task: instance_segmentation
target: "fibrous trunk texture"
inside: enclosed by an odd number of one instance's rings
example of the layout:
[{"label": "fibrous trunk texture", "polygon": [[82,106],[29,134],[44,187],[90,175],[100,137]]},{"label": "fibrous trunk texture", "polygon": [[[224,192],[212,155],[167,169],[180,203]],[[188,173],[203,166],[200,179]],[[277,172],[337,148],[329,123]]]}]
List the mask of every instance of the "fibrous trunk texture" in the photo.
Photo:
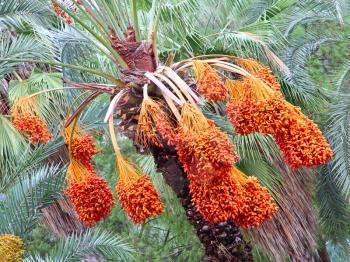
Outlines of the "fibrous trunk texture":
[{"label": "fibrous trunk texture", "polygon": [[191,195],[189,191],[189,182],[179,162],[178,161],[176,151],[170,148],[163,149],[155,148],[152,151],[155,158],[158,169],[161,171],[166,181],[172,188],[180,200],[185,210],[188,219],[195,229],[198,237],[205,249],[205,256],[204,261],[211,261],[215,262],[224,261],[253,261],[251,251],[251,247],[243,238],[238,226],[231,222],[211,223],[207,222],[197,210],[191,201]]},{"label": "fibrous trunk texture", "polygon": [[278,202],[280,207],[279,211],[274,215],[272,219],[265,222],[260,226],[254,229],[247,231],[257,244],[263,251],[278,262],[284,261],[288,257],[293,261],[314,261],[314,256],[313,251],[316,250],[316,221],[312,204],[312,199],[310,187],[312,184],[312,175],[305,170],[293,171],[288,170],[281,163],[275,165],[283,177],[283,184],[280,189]]},{"label": "fibrous trunk texture", "polygon": [[77,215],[74,210],[73,206],[70,200],[64,197],[47,207],[42,210],[43,214],[42,219],[43,224],[51,231],[57,235],[66,237],[74,233],[78,233],[83,232],[86,228],[82,221],[80,221]]}]

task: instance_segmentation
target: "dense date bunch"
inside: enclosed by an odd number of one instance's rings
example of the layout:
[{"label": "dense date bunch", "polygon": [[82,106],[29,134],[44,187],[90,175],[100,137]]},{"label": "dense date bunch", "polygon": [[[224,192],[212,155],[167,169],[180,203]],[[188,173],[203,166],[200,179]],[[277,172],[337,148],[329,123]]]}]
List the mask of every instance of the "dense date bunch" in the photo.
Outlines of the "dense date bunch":
[{"label": "dense date bunch", "polygon": [[188,172],[193,173],[190,169],[194,169],[189,167],[195,163],[196,174],[227,174],[238,160],[238,156],[235,154],[233,145],[226,134],[216,127],[213,121],[207,120],[208,126],[201,131],[194,133],[184,132],[181,127],[178,129],[179,141],[176,146],[180,161]]},{"label": "dense date bunch", "polygon": [[105,180],[98,176],[94,173],[92,173],[82,182],[71,181],[68,187],[64,193],[69,196],[80,219],[82,221],[88,226],[91,227],[98,223],[101,220],[109,215],[112,207],[115,205],[114,198],[113,194],[111,190],[108,186]]},{"label": "dense date bunch", "polygon": [[[293,168],[297,168],[301,166],[312,166],[324,164],[332,157],[332,151],[328,143],[316,125],[301,112],[300,108],[294,106],[288,103],[280,92],[274,91],[272,93],[267,89],[264,99],[256,99],[260,97],[254,93],[254,89],[249,85],[253,82],[244,80],[241,84],[245,90],[244,95],[241,100],[232,98],[228,104],[227,109],[227,114],[237,133],[243,135],[259,132],[265,134],[273,135],[287,163]],[[268,80],[271,87],[276,86],[277,81],[271,76]],[[268,70],[265,74],[270,74]]]},{"label": "dense date bunch", "polygon": [[195,176],[189,175],[190,183],[190,190],[192,197],[192,202],[197,208],[197,209],[207,221],[217,223],[228,220],[238,215],[240,211],[240,208],[243,204],[242,194],[240,186],[235,177],[227,175],[205,181],[198,181]]},{"label": "dense date bunch", "polygon": [[93,171],[94,169],[92,162],[92,156],[101,152],[101,150],[96,149],[96,146],[93,139],[89,134],[85,133],[84,132],[81,136],[76,135],[74,136],[71,142],[71,146],[72,154],[73,158],[78,161],[86,167],[89,171]]},{"label": "dense date bunch", "polygon": [[230,100],[227,106],[227,113],[230,121],[233,125],[237,133],[244,135],[258,132],[266,134],[274,134],[278,130],[289,127],[291,121],[295,121],[295,115],[293,111],[280,93],[268,91],[266,97],[267,98],[260,98],[255,94],[251,85],[252,81],[246,79],[241,84],[244,90],[244,94],[240,100],[234,98]]},{"label": "dense date bunch", "polygon": [[276,133],[275,140],[283,154],[285,161],[293,168],[297,168],[301,166],[314,166],[324,164],[328,162],[332,158],[333,154],[329,144],[315,123],[311,120],[305,117],[303,120],[298,121],[290,126],[288,129]]},{"label": "dense date bunch", "polygon": [[14,114],[13,117],[13,123],[14,125],[19,131],[21,133],[34,144],[38,143],[39,142],[43,144],[44,144],[51,140],[52,139],[52,135],[48,128],[48,126],[46,122],[38,116],[28,113],[25,113],[21,114]]},{"label": "dense date bunch", "polygon": [[210,66],[208,64],[201,61],[194,61],[194,69],[196,74],[197,82],[197,88],[199,93],[203,95],[210,102],[216,102],[225,100],[228,94],[228,90],[225,84],[216,71]]},{"label": "dense date bunch", "polygon": [[267,189],[259,184],[257,177],[248,177],[242,185],[242,192],[243,204],[238,215],[232,218],[234,223],[244,228],[257,226],[266,220],[271,218],[273,214],[277,211],[277,207]]},{"label": "dense date bunch", "polygon": [[149,218],[156,215],[161,214],[164,210],[164,205],[161,200],[159,194],[154,187],[150,180],[148,176],[140,176],[140,177],[126,181],[120,179],[117,184],[116,188],[118,196],[118,199],[126,213],[127,213],[129,217],[135,224],[144,223]]},{"label": "dense date bunch", "polygon": [[166,141],[170,145],[176,144],[177,138],[174,132],[174,129],[168,116],[163,110],[163,108],[161,104],[148,97],[143,100],[141,107],[138,124],[136,132],[136,139],[137,143],[143,146],[148,147],[149,144],[151,144],[158,147],[163,148],[162,140]]},{"label": "dense date bunch", "polygon": [[18,262],[23,261],[24,249],[24,245],[23,240],[19,237],[15,235],[9,234],[2,234],[4,235],[0,235],[0,259],[1,261]]},{"label": "dense date bunch", "polygon": [[260,102],[254,102],[248,98],[244,98],[242,101],[238,101],[232,100],[228,103],[227,108],[227,114],[230,121],[235,128],[235,130],[238,134],[245,135],[253,133],[259,132],[260,125],[262,120],[260,114],[261,106],[262,106]]}]

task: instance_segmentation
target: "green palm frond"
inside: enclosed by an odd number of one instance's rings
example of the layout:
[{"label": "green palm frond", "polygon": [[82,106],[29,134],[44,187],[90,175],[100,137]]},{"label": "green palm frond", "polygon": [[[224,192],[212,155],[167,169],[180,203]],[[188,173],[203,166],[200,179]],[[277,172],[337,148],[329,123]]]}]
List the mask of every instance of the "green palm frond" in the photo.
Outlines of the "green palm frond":
[{"label": "green palm frond", "polygon": [[17,130],[12,124],[8,118],[7,116],[0,116],[0,127],[1,125],[0,132],[0,157],[4,159],[5,159],[18,155],[22,152],[25,147],[25,142],[21,134],[19,134]]},{"label": "green palm frond", "polygon": [[14,28],[18,28],[22,27],[26,24],[30,23],[37,24],[42,24],[48,16],[47,13],[47,2],[42,0],[18,0],[10,1],[2,0],[0,3],[0,28],[4,29],[5,28],[11,29]]},{"label": "green palm frond", "polygon": [[[37,58],[45,59],[50,58],[52,54],[50,48],[44,43],[38,41],[35,37],[28,35],[20,35],[13,37],[5,33],[0,38],[0,58],[3,59],[29,58]],[[10,73],[16,69],[20,62],[4,62],[4,61],[0,63],[0,76],[1,78],[6,74]]]},{"label": "green palm frond", "polygon": [[349,119],[350,105],[350,97],[345,95],[341,96],[343,97],[337,96],[331,108],[329,115],[329,119],[328,128],[326,132],[326,135],[334,152],[333,159],[329,162],[329,166],[333,180],[344,195],[348,197],[350,190],[350,161],[349,163],[350,149],[349,139],[350,131]]},{"label": "green palm frond", "polygon": [[336,84],[336,88],[339,93],[341,92],[348,93],[346,94],[350,93],[350,87],[349,89],[350,81],[350,61],[348,60],[343,64],[342,64],[335,74]]},{"label": "green palm frond", "polygon": [[[20,154],[13,157],[7,158],[0,158],[0,190],[4,191],[15,183],[16,179],[29,172],[38,168],[41,168],[43,164],[45,165],[48,158],[62,150],[63,141],[57,141],[54,143],[48,143],[44,145],[38,145],[33,147],[28,143],[23,149]],[[64,158],[64,155],[61,156]]]},{"label": "green palm frond", "polygon": [[328,241],[332,241],[332,243],[337,243],[343,245],[347,250],[349,247],[350,231],[350,227],[348,222],[350,219],[350,211],[347,198],[344,195],[340,188],[336,186],[336,180],[332,171],[329,165],[321,168],[320,172],[317,177],[316,186],[316,194],[317,202],[319,206],[319,214],[320,224],[324,238]]},{"label": "green palm frond", "polygon": [[34,168],[30,171],[23,173],[15,179],[10,187],[3,191],[4,199],[0,203],[0,231],[3,233],[14,233],[23,236],[32,229],[40,216],[40,209],[50,204],[55,200],[56,200],[65,182],[62,169],[57,166],[43,166],[39,168]]},{"label": "green palm frond", "polygon": [[350,9],[350,5],[348,1],[344,0],[333,0],[329,2],[333,2],[334,7],[336,16],[340,24],[344,25],[344,16]]},{"label": "green palm frond", "polygon": [[121,237],[110,232],[101,229],[97,227],[97,228],[87,230],[86,232],[79,234],[74,234],[66,238],[59,241],[51,252],[44,257],[36,254],[28,256],[24,261],[44,261],[51,262],[74,261],[79,261],[79,259],[83,259],[90,255],[104,258],[109,261],[133,261],[135,251],[132,246]]},{"label": "green palm frond", "polygon": [[311,33],[306,37],[301,40],[296,40],[291,44],[289,49],[284,53],[283,59],[290,70],[291,74],[290,76],[282,81],[283,93],[292,103],[314,110],[318,110],[325,102],[326,96],[322,88],[317,86],[308,73],[304,69],[307,63],[308,58],[323,44],[331,42],[335,42],[343,38],[321,37],[320,37]]},{"label": "green palm frond", "polygon": [[289,7],[283,14],[283,18],[277,19],[274,23],[278,29],[282,32],[285,37],[289,37],[298,27],[302,26],[302,27],[308,24],[315,24],[323,22],[331,21],[335,21],[334,6],[330,2],[332,1],[305,0],[307,1],[300,2]]}]

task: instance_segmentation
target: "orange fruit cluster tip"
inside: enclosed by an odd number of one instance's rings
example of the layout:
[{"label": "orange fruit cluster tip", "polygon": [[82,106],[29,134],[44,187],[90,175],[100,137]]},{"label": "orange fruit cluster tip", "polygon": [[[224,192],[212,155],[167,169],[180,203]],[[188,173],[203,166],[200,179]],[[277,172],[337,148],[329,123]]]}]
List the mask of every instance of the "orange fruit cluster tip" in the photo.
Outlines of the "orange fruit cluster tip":
[{"label": "orange fruit cluster tip", "polygon": [[94,173],[91,173],[85,180],[81,182],[75,181],[71,181],[68,187],[64,193],[69,196],[78,215],[80,220],[84,222],[88,227],[92,227],[110,214],[111,208],[115,205],[114,198],[113,194],[111,190],[104,179],[98,176]]},{"label": "orange fruit cluster tip", "polygon": [[22,113],[20,114],[14,114],[13,117],[13,124],[18,130],[23,135],[34,144],[39,143],[44,144],[51,140],[52,139],[52,135],[49,129],[47,124],[43,119],[36,115],[28,113]]},{"label": "orange fruit cluster tip", "polygon": [[131,220],[136,224],[143,224],[149,217],[155,216],[164,212],[164,205],[161,200],[160,196],[147,176],[139,176],[138,178],[127,181],[119,180],[116,187],[117,192],[119,201]]}]

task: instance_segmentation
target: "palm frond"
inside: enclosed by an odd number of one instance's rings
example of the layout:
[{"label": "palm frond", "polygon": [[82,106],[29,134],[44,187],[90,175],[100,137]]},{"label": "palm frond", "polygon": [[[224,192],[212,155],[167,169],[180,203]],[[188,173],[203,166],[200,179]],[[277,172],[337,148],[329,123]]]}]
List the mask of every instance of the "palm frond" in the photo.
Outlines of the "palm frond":
[{"label": "palm frond", "polygon": [[326,241],[330,241],[334,244],[338,244],[343,245],[345,249],[349,248],[350,230],[348,222],[350,219],[350,211],[347,199],[342,192],[335,183],[333,173],[329,165],[321,168],[320,172],[317,177],[316,186],[316,196],[319,207],[319,212],[320,224],[322,231],[323,236]]},{"label": "palm frond", "polygon": [[8,158],[0,158],[0,190],[4,191],[15,183],[17,178],[34,170],[41,167],[47,161],[49,157],[55,154],[62,149],[63,141],[56,141],[56,143],[50,143],[43,145],[37,146],[32,148],[31,144],[27,144],[21,152],[21,153],[14,157]]},{"label": "palm frond", "polygon": [[10,29],[23,27],[24,25],[29,23],[38,24],[42,24],[48,16],[47,13],[47,2],[40,0],[16,0],[12,1],[0,1],[0,28],[4,29],[5,28]]},{"label": "palm frond", "polygon": [[62,170],[57,166],[42,166],[42,167],[34,169],[17,177],[12,186],[8,188],[4,191],[5,199],[0,202],[0,222],[0,231],[4,233],[14,233],[23,236],[31,230],[40,216],[40,209],[53,202],[58,197],[63,185],[65,181]]},{"label": "palm frond", "polygon": [[334,70],[336,71],[335,75],[336,82],[336,86],[337,92],[338,92],[350,93],[350,87],[349,89],[350,79],[350,62],[348,59],[345,63],[340,66],[340,69]]},{"label": "palm frond", "polygon": [[17,130],[6,116],[0,116],[0,127],[1,125],[0,134],[0,154],[1,158],[6,159],[18,155],[22,152],[25,147],[25,142],[21,134],[19,134]]},{"label": "palm frond", "polygon": [[[15,37],[11,37],[10,35],[5,33],[0,39],[0,58],[5,59],[28,58],[39,58],[46,59],[52,55],[49,47],[44,43],[38,41],[35,37],[28,35],[19,35]],[[5,74],[12,73],[20,63],[0,62],[0,75],[1,79]]]},{"label": "palm frond", "polygon": [[121,237],[101,229],[97,227],[97,228],[87,230],[86,232],[79,234],[75,234],[59,241],[51,252],[44,257],[34,254],[27,257],[24,261],[48,261],[52,262],[78,260],[82,259],[89,255],[97,255],[111,261],[133,261],[133,256],[135,252],[132,246]]},{"label": "palm frond", "polygon": [[337,96],[330,110],[329,115],[329,121],[327,130],[326,135],[334,152],[333,159],[329,162],[329,166],[333,180],[341,191],[346,197],[349,197],[350,187],[350,165],[349,161],[350,152],[349,137],[350,127],[349,123],[350,101],[350,97],[346,95],[342,95],[342,97]]}]

